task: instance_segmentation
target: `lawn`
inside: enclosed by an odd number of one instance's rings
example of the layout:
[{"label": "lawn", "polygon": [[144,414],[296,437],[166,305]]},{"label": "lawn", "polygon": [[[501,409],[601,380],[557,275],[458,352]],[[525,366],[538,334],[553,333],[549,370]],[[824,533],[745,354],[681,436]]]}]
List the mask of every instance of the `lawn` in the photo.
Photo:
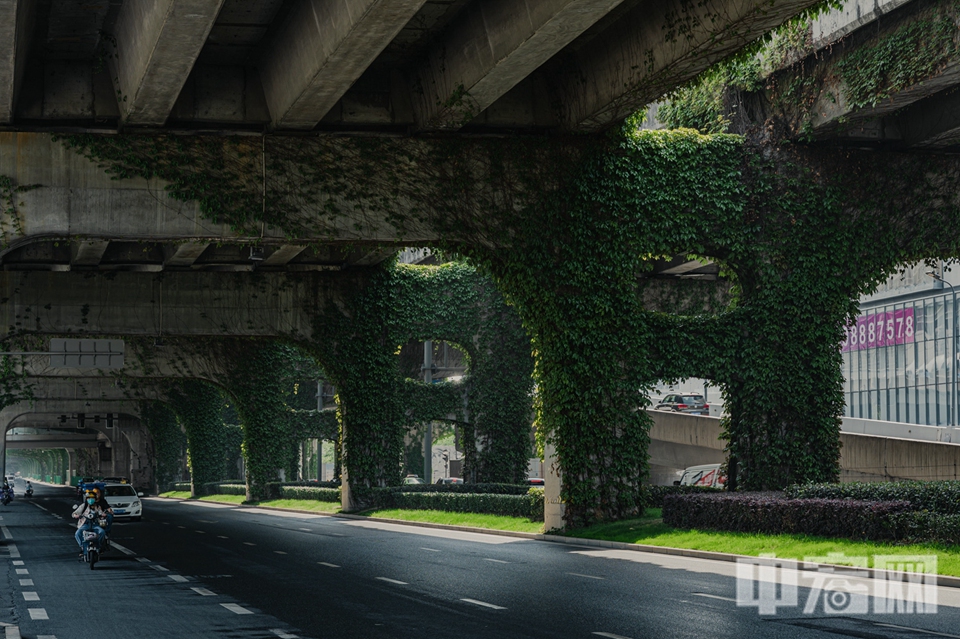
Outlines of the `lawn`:
[{"label": "lawn", "polygon": [[360,513],[366,516],[412,521],[490,529],[518,532],[535,533],[542,532],[543,522],[533,522],[526,518],[472,513],[463,513],[428,510],[381,509]]},{"label": "lawn", "polygon": [[848,556],[869,556],[888,554],[938,555],[938,572],[943,575],[960,576],[960,547],[930,544],[916,545],[900,545],[825,538],[802,535],[772,535],[675,529],[662,522],[660,509],[647,509],[647,515],[641,518],[597,525],[564,533],[569,537],[597,539],[666,547],[700,550],[754,556],[764,553],[773,553],[780,557],[802,560],[806,557],[825,557],[830,553],[843,553]]},{"label": "lawn", "polygon": [[[249,504],[276,508],[300,510],[305,510],[315,512],[332,513],[339,512],[341,504],[337,502],[321,502],[313,500],[278,499]],[[222,494],[208,495],[197,498],[191,496],[190,491],[169,491],[159,495],[164,497],[245,505],[246,504],[244,495]]]}]

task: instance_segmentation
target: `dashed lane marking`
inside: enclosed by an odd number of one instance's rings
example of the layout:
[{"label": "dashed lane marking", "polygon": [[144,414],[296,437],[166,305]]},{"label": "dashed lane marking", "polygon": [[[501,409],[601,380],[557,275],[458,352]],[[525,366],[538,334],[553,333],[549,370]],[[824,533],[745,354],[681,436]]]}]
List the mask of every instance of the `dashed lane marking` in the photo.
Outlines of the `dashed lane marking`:
[{"label": "dashed lane marking", "polygon": [[221,539],[229,539],[229,537],[221,535],[218,535],[218,538]]},{"label": "dashed lane marking", "polygon": [[490,562],[505,564],[511,563],[508,561],[501,560],[490,558],[484,558],[483,560]]},{"label": "dashed lane marking", "polygon": [[19,582],[20,586],[33,586],[35,585],[33,579],[20,579]]},{"label": "dashed lane marking", "polygon": [[280,629],[272,629],[271,632],[281,639],[299,639],[297,635],[288,633]]},{"label": "dashed lane marking", "polygon": [[180,529],[186,529],[186,526],[180,525],[176,526]]},{"label": "dashed lane marking", "polygon": [[466,598],[462,598],[461,601],[462,601],[489,608],[497,610],[506,610],[507,608],[490,603],[472,599]]},{"label": "dashed lane marking", "polygon": [[33,505],[42,510],[47,512],[51,512],[48,509],[41,505],[35,502],[31,502]]},{"label": "dashed lane marking", "polygon": [[244,542],[243,541],[244,545],[252,546],[256,546],[256,544],[251,542]]},{"label": "dashed lane marking", "polygon": [[150,567],[158,571],[163,572],[170,572],[168,571],[170,570],[165,567],[155,564],[151,564]]},{"label": "dashed lane marking", "polygon": [[423,547],[420,548],[420,549],[425,551],[436,552],[441,552],[440,550],[431,548]]},{"label": "dashed lane marking", "polygon": [[695,596],[720,600],[737,603],[737,599],[733,598],[715,595],[707,593],[690,593]]},{"label": "dashed lane marking", "polygon": [[22,594],[25,601],[39,601],[39,596],[37,592],[33,591],[23,591]]},{"label": "dashed lane marking", "polygon": [[598,636],[605,637],[609,639],[631,639],[631,638],[611,633],[601,632],[594,632],[591,634]]},{"label": "dashed lane marking", "polygon": [[7,526],[3,525],[5,526],[0,526],[0,531],[2,531],[3,537],[3,538],[8,540],[12,539],[12,535],[9,530]]},{"label": "dashed lane marking", "polygon": [[254,614],[253,612],[237,604],[229,603],[221,603],[220,605],[227,609],[236,614]]},{"label": "dashed lane marking", "polygon": [[39,635],[38,634],[37,639],[56,639],[58,638],[54,635]]},{"label": "dashed lane marking", "polygon": [[31,620],[48,620],[49,616],[44,608],[29,608],[28,611]]},{"label": "dashed lane marking", "polygon": [[10,559],[19,559],[21,555],[16,545],[14,544],[8,544],[7,547],[9,554]]},{"label": "dashed lane marking", "polygon": [[7,625],[4,629],[4,639],[21,639],[21,635],[18,626],[11,625]]},{"label": "dashed lane marking", "polygon": [[406,582],[405,582],[384,577],[376,577],[377,580],[379,580],[390,583],[398,585],[410,585]]},{"label": "dashed lane marking", "polygon": [[152,563],[152,560],[149,559],[145,557],[136,557],[137,561],[143,563]]},{"label": "dashed lane marking", "polygon": [[340,568],[340,566],[338,565],[326,562],[316,562],[320,565],[322,565],[331,568]]},{"label": "dashed lane marking", "polygon": [[215,596],[217,594],[205,588],[197,587],[193,587],[190,589],[194,591],[198,594],[202,596]]},{"label": "dashed lane marking", "polygon": [[[16,569],[16,574],[20,575],[24,575],[29,574],[29,570],[24,568],[20,568]],[[22,566],[22,562],[20,562],[21,564]]]},{"label": "dashed lane marking", "polygon": [[288,553],[284,551],[276,550],[273,552],[276,554],[283,555],[287,555]]},{"label": "dashed lane marking", "polygon": [[20,566],[24,565],[24,562],[21,560],[17,560],[12,562],[12,564],[15,566]]},{"label": "dashed lane marking", "polygon": [[580,577],[598,580],[605,580],[605,578],[603,577],[584,574],[579,573],[575,573],[569,572],[571,573],[567,573],[567,574]]},{"label": "dashed lane marking", "polygon": [[297,529],[300,531],[311,532],[313,532],[313,530],[309,528],[305,528],[302,527]]},{"label": "dashed lane marking", "polygon": [[167,576],[172,580],[176,582],[183,583],[188,582],[187,578],[181,575],[173,574]]},{"label": "dashed lane marking", "polygon": [[219,523],[217,521],[209,520],[198,519],[197,521],[200,523],[213,524]]},{"label": "dashed lane marking", "polygon": [[116,549],[129,556],[132,556],[136,554],[135,552],[115,542],[111,541],[111,546]]},{"label": "dashed lane marking", "polygon": [[207,532],[203,530],[195,530],[195,532],[200,534],[204,534]]}]

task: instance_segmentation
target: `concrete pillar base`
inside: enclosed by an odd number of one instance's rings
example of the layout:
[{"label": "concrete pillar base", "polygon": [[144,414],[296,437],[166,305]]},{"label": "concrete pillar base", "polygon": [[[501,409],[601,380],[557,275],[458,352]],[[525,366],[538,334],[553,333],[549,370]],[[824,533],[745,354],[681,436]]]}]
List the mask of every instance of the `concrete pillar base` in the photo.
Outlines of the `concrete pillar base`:
[{"label": "concrete pillar base", "polygon": [[555,446],[547,443],[544,449],[544,468],[545,472],[544,501],[544,531],[548,532],[565,529],[564,517],[565,511],[565,504],[561,502],[560,496],[562,477],[557,461]]}]

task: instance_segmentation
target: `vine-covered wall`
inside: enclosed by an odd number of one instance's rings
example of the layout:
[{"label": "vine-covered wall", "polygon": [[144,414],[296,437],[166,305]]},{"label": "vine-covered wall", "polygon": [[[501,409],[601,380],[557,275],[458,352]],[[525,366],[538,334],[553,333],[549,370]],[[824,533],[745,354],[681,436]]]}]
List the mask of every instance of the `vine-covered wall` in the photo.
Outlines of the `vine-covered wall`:
[{"label": "vine-covered wall", "polygon": [[188,379],[172,385],[167,393],[168,401],[184,430],[187,440],[187,462],[191,477],[192,491],[194,495],[203,495],[203,484],[220,481],[225,478],[225,449],[227,441],[227,435],[222,418],[223,398],[219,389],[206,382]]},{"label": "vine-covered wall", "polygon": [[153,444],[153,458],[156,464],[156,481],[160,489],[180,480],[180,471],[186,450],[186,436],[177,421],[176,415],[167,404],[157,401],[145,401],[140,403],[140,417],[151,436]]}]

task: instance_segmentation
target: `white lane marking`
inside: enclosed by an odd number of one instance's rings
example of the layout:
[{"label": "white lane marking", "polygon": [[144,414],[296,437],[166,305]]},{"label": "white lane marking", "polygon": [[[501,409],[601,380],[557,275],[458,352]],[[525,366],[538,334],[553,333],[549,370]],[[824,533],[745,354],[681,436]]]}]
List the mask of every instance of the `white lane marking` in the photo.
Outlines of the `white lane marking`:
[{"label": "white lane marking", "polygon": [[398,585],[410,585],[406,582],[405,582],[384,577],[376,577],[377,580],[379,580],[390,583]]},{"label": "white lane marking", "polygon": [[441,552],[440,550],[436,549],[435,549],[424,547],[419,548],[422,550],[433,552]]},{"label": "white lane marking", "polygon": [[220,504],[208,502],[195,501],[183,502],[178,502],[179,505],[216,509],[234,509],[237,507],[234,505]]},{"label": "white lane marking", "polygon": [[48,620],[49,616],[44,608],[29,608],[28,610],[31,620]]},{"label": "white lane marking", "polygon": [[598,632],[594,632],[591,634],[598,636],[605,637],[609,639],[632,639],[621,635],[612,634],[614,633]]},{"label": "white lane marking", "polygon": [[462,601],[489,608],[497,610],[506,610],[505,607],[500,606],[486,602],[481,601],[467,598],[462,598],[461,601]]},{"label": "white lane marking", "polygon": [[206,532],[207,531],[199,530],[195,530],[195,532],[201,534],[205,534]]},{"label": "white lane marking", "polygon": [[19,559],[21,555],[16,545],[14,544],[8,544],[7,548],[9,552],[9,557],[12,559]]},{"label": "white lane marking", "polygon": [[[43,506],[35,502],[31,502],[32,504],[42,510],[49,512],[50,511]],[[3,518],[1,517],[0,517],[1,520]]]},{"label": "white lane marking", "polygon": [[135,552],[115,542],[111,541],[111,546],[116,549],[129,556],[132,556],[136,554]]},{"label": "white lane marking", "polygon": [[340,566],[338,565],[326,562],[316,562],[320,565],[321,565],[332,568],[339,568]]},{"label": "white lane marking", "polygon": [[193,587],[190,589],[194,591],[198,594],[202,596],[215,596],[217,594],[205,588]]},{"label": "white lane marking", "polygon": [[196,520],[200,523],[215,524],[217,523],[217,521],[207,520],[201,519]]},{"label": "white lane marking", "polygon": [[38,634],[37,639],[57,639],[56,635],[39,635]]},{"label": "white lane marking", "polygon": [[165,567],[154,564],[153,563],[150,567],[156,570],[163,572],[168,572],[169,570]]},{"label": "white lane marking", "polygon": [[299,639],[298,635],[287,633],[280,629],[272,629],[271,632],[281,639]]},{"label": "white lane marking", "polygon": [[25,601],[39,601],[39,596],[37,592],[33,591],[23,591],[22,594]]},{"label": "white lane marking", "polygon": [[2,531],[3,537],[3,538],[8,540],[13,538],[7,526],[3,525],[5,526],[0,526],[0,531]]},{"label": "white lane marking", "polygon": [[726,597],[722,596],[714,595],[706,593],[690,593],[694,596],[721,600],[735,603],[738,601],[734,598]]},{"label": "white lane marking", "polygon": [[253,612],[239,605],[231,603],[221,603],[220,605],[227,609],[236,614],[254,614]]},{"label": "white lane marking", "polygon": [[223,539],[229,539],[229,537],[221,535],[218,535],[218,538]]},{"label": "white lane marking", "polygon": [[335,532],[333,533],[328,533],[332,536],[341,537],[345,537],[348,535],[340,533],[335,533]]},{"label": "white lane marking", "polygon": [[[24,575],[29,574],[29,570],[24,568],[20,568],[16,569],[16,574],[20,575]],[[22,562],[20,562],[21,564],[22,566]]]},{"label": "white lane marking", "polygon": [[152,563],[152,560],[149,559],[145,557],[136,557],[137,561],[143,563]]},{"label": "white lane marking", "polygon": [[256,544],[251,542],[244,542],[243,541],[244,545],[252,546],[256,546]]},{"label": "white lane marking", "polygon": [[574,573],[570,572],[571,573],[567,573],[567,574],[580,577],[593,579],[598,580],[605,580],[605,578],[603,577],[596,576],[578,573]]},{"label": "white lane marking", "polygon": [[12,561],[12,565],[16,566],[20,566],[24,565],[24,562],[22,560]]},{"label": "white lane marking", "polygon": [[22,639],[18,626],[10,625],[4,626],[4,639]]},{"label": "white lane marking", "polygon": [[186,527],[182,525],[177,525],[178,529],[186,529]]},{"label": "white lane marking", "polygon": [[284,551],[276,550],[273,552],[276,554],[283,555],[287,555],[288,553]]},{"label": "white lane marking", "polygon": [[189,580],[185,577],[180,575],[174,574],[172,574],[167,577],[176,582],[183,583],[187,582]]},{"label": "white lane marking", "polygon": [[19,582],[20,586],[33,586],[35,585],[33,579],[20,579]]},{"label": "white lane marking", "polygon": [[309,528],[304,528],[302,527],[297,529],[301,531],[312,532],[313,530]]},{"label": "white lane marking", "polygon": [[484,558],[483,560],[490,562],[505,564],[511,563],[510,562],[502,560],[495,559],[489,558]]}]

